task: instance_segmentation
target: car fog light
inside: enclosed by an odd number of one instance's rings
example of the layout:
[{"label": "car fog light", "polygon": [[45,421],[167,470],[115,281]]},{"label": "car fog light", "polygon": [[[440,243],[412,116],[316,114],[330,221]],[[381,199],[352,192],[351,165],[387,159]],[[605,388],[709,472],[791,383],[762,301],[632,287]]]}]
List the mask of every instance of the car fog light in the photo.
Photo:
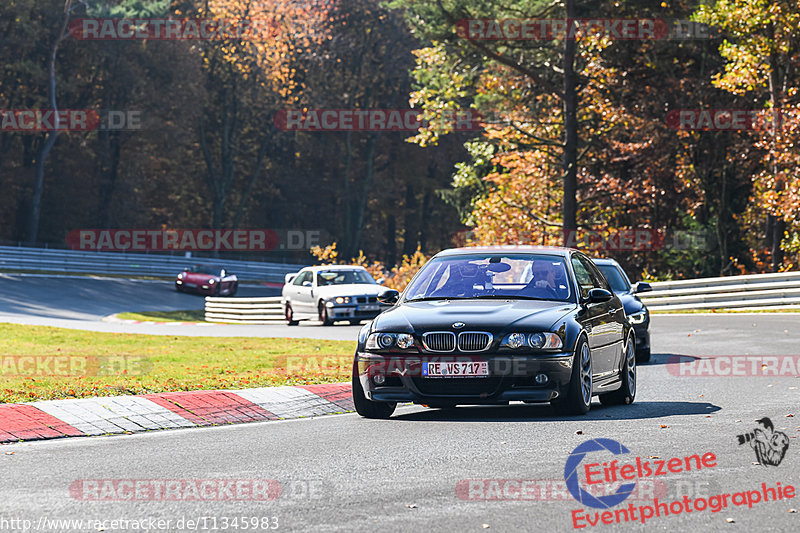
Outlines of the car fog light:
[{"label": "car fog light", "polygon": [[385,382],[386,377],[382,374],[378,374],[373,377],[373,382],[377,385],[383,385]]},{"label": "car fog light", "polygon": [[548,376],[544,373],[540,373],[535,376],[535,381],[538,385],[542,385],[546,384],[549,380]]}]

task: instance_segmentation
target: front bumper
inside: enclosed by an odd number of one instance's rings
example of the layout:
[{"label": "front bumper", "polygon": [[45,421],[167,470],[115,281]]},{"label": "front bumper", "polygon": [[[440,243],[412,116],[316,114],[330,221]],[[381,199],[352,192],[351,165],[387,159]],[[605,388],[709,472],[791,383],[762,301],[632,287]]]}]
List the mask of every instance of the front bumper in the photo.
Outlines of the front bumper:
[{"label": "front bumper", "polygon": [[649,319],[641,324],[634,324],[633,328],[635,336],[636,350],[638,351],[651,348],[650,347]]},{"label": "front bumper", "polygon": [[337,304],[332,306],[326,305],[329,318],[333,320],[362,319],[372,319],[376,317],[391,306],[388,305],[378,304],[377,308],[369,309],[364,309],[362,304]]},{"label": "front bumper", "polygon": [[[410,402],[426,404],[448,403],[453,404],[504,404],[510,401],[548,402],[565,396],[571,378],[573,353],[562,353],[538,355],[505,355],[488,354],[479,356],[462,354],[445,357],[430,355],[404,355],[380,356],[360,352],[356,358],[361,384],[368,399],[381,402]],[[422,361],[444,361],[484,360],[488,362],[489,377],[422,377],[421,372]],[[534,377],[544,373],[548,379],[545,384],[536,384]],[[383,375],[384,383],[378,386],[375,375]]]}]

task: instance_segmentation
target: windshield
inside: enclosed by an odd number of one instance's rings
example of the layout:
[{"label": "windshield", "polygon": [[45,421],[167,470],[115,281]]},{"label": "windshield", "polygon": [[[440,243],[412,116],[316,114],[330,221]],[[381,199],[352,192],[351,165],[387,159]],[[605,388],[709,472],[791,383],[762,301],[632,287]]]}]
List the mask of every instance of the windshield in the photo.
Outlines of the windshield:
[{"label": "windshield", "polygon": [[317,286],[349,284],[376,284],[376,282],[368,272],[364,270],[333,270],[329,271],[321,271],[317,273]]},{"label": "windshield", "polygon": [[571,292],[569,286],[566,264],[562,257],[542,254],[514,254],[510,255],[494,254],[471,254],[437,258],[427,263],[406,290],[405,301],[428,299],[506,298],[569,301]]},{"label": "windshield", "polygon": [[618,268],[614,265],[597,265],[602,273],[608,281],[612,289],[616,293],[622,293],[627,292],[630,288],[630,286]]},{"label": "windshield", "polygon": [[209,275],[216,276],[220,275],[221,267],[213,266],[198,265],[194,267],[192,271],[196,273]]}]

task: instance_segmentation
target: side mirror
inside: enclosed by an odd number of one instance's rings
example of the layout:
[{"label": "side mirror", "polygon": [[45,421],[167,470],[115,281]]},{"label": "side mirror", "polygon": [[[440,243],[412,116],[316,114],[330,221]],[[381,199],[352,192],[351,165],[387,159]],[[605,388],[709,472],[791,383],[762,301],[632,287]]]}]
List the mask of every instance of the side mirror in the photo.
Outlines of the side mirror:
[{"label": "side mirror", "polygon": [[310,281],[304,281],[303,284],[304,287],[310,287],[312,286],[312,282]]},{"label": "side mirror", "polygon": [[400,294],[397,290],[391,289],[381,292],[377,297],[378,301],[384,304],[390,305],[394,305],[399,300]]},{"label": "side mirror", "polygon": [[610,300],[614,297],[611,292],[605,289],[601,288],[591,288],[588,293],[588,299],[589,303],[602,303]]},{"label": "side mirror", "polygon": [[649,283],[640,281],[635,284],[634,288],[634,292],[636,293],[649,292],[653,290],[650,284]]}]

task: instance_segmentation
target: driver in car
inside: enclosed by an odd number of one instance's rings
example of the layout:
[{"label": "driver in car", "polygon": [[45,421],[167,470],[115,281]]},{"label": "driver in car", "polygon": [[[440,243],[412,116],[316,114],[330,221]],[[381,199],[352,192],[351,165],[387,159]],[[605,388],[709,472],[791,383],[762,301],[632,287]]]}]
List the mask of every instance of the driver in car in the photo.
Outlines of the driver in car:
[{"label": "driver in car", "polygon": [[557,269],[551,262],[543,261],[536,261],[532,267],[532,272],[533,276],[529,283],[519,291],[521,295],[540,298],[558,298],[558,290],[556,282],[558,275]]}]

